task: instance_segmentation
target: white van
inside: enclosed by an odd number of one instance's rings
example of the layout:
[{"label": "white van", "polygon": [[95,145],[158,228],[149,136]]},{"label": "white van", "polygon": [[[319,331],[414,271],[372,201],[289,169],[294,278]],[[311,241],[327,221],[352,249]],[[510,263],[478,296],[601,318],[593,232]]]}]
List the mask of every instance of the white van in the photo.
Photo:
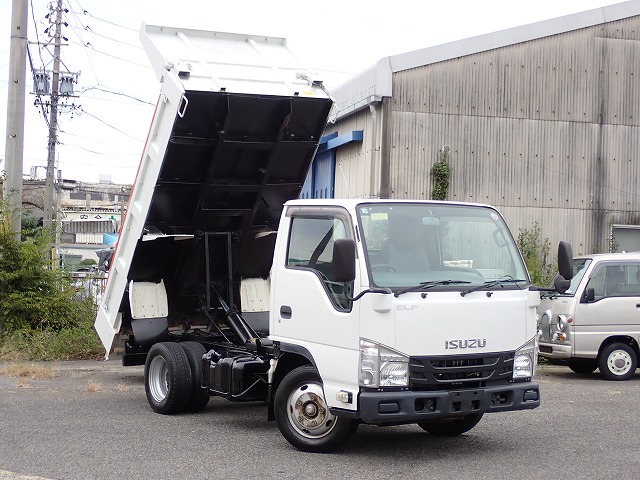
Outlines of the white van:
[{"label": "white van", "polygon": [[633,375],[638,365],[640,334],[640,252],[629,253],[595,254],[573,258],[574,275],[569,288],[564,294],[553,292],[543,292],[538,314],[539,352],[541,356],[564,362],[576,373],[588,374],[599,368],[603,377],[610,380],[626,380]]}]

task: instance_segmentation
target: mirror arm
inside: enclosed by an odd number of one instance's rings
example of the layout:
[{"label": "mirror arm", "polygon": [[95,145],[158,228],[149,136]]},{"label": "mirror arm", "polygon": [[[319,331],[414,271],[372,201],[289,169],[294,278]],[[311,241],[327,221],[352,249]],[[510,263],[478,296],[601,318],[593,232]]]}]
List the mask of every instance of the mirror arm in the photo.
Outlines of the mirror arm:
[{"label": "mirror arm", "polygon": [[[349,301],[354,302],[358,300],[363,296],[368,293],[391,294],[392,294],[392,292],[390,288],[374,288],[372,289],[368,289],[364,290],[361,292],[356,296],[352,298],[345,294],[345,298]],[[345,282],[345,290],[347,286]]]}]

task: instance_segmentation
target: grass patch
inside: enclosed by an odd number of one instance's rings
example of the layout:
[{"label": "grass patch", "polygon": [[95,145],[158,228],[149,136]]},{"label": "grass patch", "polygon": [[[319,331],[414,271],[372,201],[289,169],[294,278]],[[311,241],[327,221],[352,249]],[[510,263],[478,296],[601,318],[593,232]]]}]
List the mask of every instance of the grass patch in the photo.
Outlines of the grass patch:
[{"label": "grass patch", "polygon": [[98,382],[92,381],[91,380],[88,384],[87,390],[90,392],[101,392],[102,390],[102,384]]},{"label": "grass patch", "polygon": [[74,327],[64,328],[58,331],[44,330],[20,330],[5,335],[0,346],[0,359],[16,361],[44,361],[78,359],[101,359],[104,355],[104,350],[94,329],[92,323],[86,322]]},{"label": "grass patch", "polygon": [[12,363],[0,369],[0,373],[12,377],[35,379],[47,379],[55,377],[57,375],[52,368],[48,366],[34,364]]}]

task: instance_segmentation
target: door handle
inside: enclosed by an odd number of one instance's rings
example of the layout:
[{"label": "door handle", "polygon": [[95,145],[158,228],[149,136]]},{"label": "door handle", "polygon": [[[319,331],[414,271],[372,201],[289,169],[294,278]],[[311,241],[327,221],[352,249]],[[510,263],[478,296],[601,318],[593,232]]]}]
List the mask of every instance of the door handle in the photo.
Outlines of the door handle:
[{"label": "door handle", "polygon": [[290,306],[289,306],[284,305],[280,307],[280,313],[281,317],[287,319],[291,318],[292,314],[292,310]]}]

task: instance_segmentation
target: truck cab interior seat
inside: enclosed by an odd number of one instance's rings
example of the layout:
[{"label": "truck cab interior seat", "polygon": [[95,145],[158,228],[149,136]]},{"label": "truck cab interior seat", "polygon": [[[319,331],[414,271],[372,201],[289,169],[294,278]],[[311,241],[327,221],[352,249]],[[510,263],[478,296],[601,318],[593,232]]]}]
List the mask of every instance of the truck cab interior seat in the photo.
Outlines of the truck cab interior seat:
[{"label": "truck cab interior seat", "polygon": [[609,296],[617,296],[623,293],[624,289],[623,284],[625,283],[624,272],[621,267],[611,266],[607,267],[606,288],[606,294]]},{"label": "truck cab interior seat", "polygon": [[270,277],[266,278],[242,278],[240,288],[240,297],[242,317],[259,335],[269,335],[269,311],[270,281]]},{"label": "truck cab interior seat", "polygon": [[418,234],[418,225],[417,220],[412,217],[399,215],[389,217],[388,232],[388,236],[382,243],[381,251],[383,262],[388,264],[400,272],[421,272],[429,270],[427,258],[427,250],[424,241]]},{"label": "truck cab interior seat", "polygon": [[136,282],[132,280],[129,284],[129,299],[131,310],[131,324],[133,331],[135,340],[137,344],[152,344],[162,339],[168,333],[168,300],[166,290],[163,279],[158,282]]}]

